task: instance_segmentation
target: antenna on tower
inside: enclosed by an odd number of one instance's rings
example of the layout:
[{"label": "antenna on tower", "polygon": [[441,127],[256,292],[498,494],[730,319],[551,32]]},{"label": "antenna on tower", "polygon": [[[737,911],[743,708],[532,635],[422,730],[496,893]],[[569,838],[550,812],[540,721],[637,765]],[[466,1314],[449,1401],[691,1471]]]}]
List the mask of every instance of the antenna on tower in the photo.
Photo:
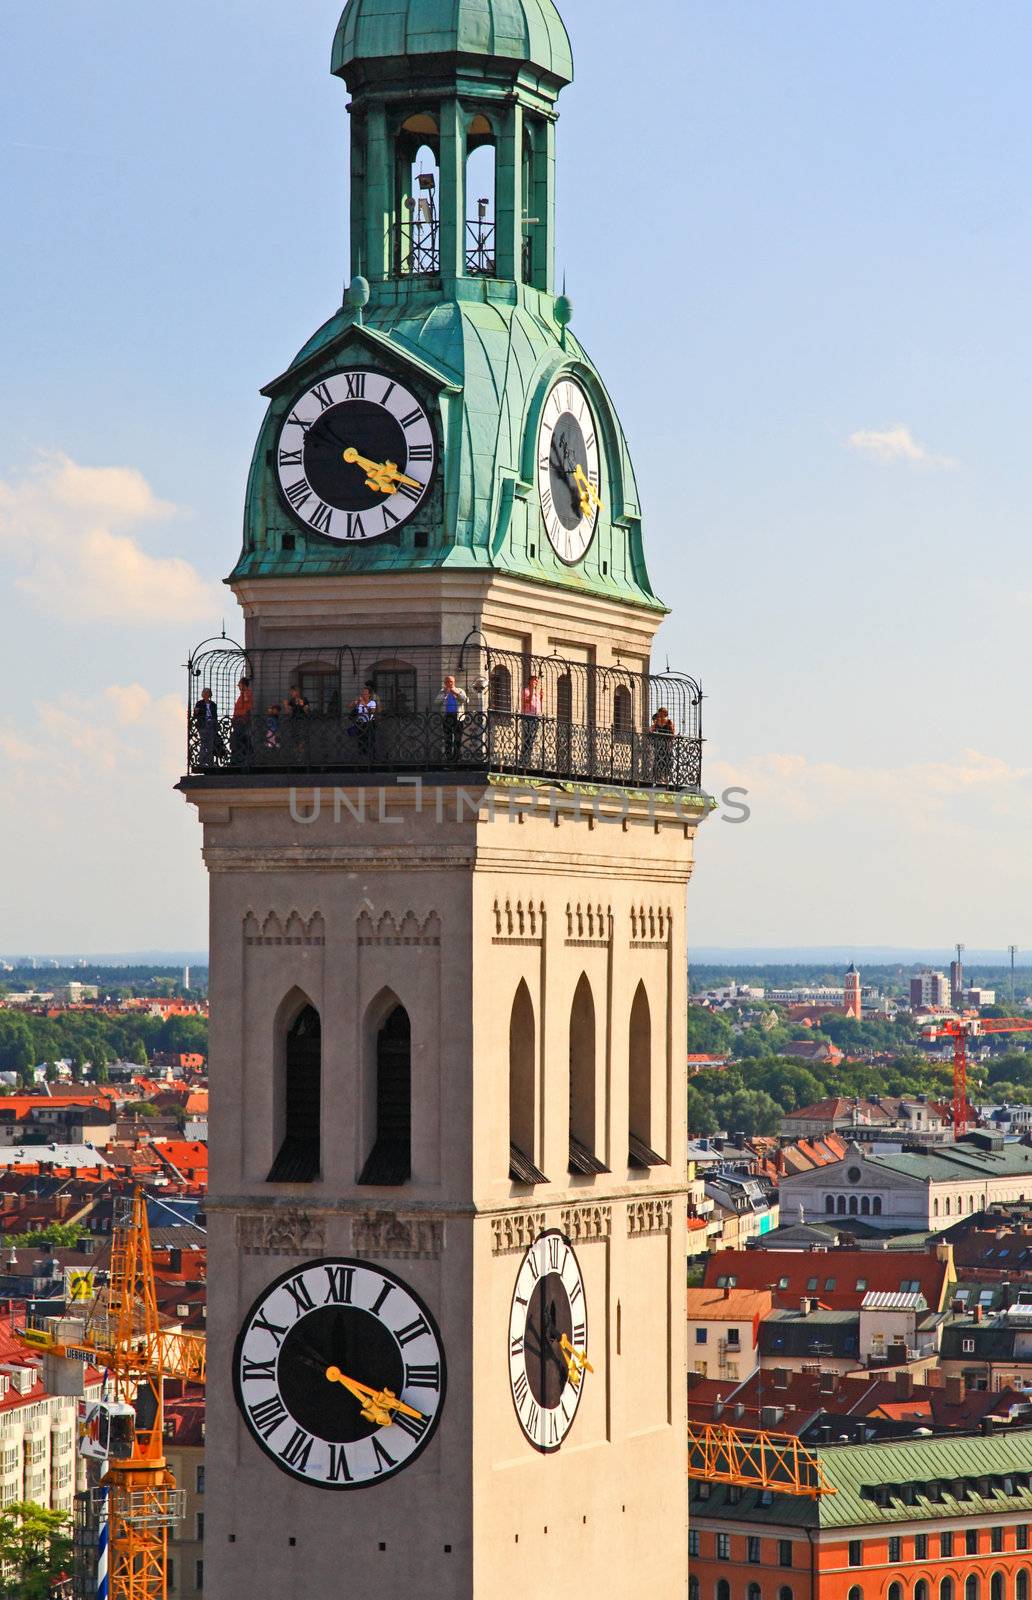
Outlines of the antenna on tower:
[{"label": "antenna on tower", "polygon": [[1015,959],[1018,948],[1015,944],[1010,944],[1008,948],[1010,959],[1010,1000],[1012,1012],[1015,1004],[1015,990],[1014,986],[1015,976]]}]

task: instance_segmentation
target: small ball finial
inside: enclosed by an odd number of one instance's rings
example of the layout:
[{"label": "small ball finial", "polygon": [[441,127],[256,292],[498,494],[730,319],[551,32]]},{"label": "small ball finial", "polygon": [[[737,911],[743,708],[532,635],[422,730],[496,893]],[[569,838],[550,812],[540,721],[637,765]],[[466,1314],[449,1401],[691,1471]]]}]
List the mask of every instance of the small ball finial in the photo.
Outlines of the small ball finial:
[{"label": "small ball finial", "polygon": [[368,304],[370,297],[370,285],[367,279],[361,275],[356,275],[352,280],[346,292],[345,303],[350,309],[361,310]]},{"label": "small ball finial", "polygon": [[557,297],[555,304],[555,318],[560,327],[564,329],[573,321],[573,305],[571,300],[565,292]]}]

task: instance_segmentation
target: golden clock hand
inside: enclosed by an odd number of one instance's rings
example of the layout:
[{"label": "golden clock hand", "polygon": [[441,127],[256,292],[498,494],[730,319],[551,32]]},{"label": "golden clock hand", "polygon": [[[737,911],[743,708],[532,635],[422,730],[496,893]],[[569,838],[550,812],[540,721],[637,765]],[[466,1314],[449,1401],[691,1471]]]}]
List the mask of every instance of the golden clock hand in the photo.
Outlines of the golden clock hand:
[{"label": "golden clock hand", "polygon": [[397,484],[404,484],[419,489],[424,488],[423,484],[401,472],[394,462],[377,463],[361,455],[355,447],[348,447],[342,454],[346,463],[357,465],[367,473],[366,486],[375,491],[386,494],[394,494]]},{"label": "golden clock hand", "polygon": [[600,513],[604,509],[603,504],[596,490],[581,465],[577,464],[574,470],[573,476],[575,484],[580,493],[582,514],[587,515],[593,503]]},{"label": "golden clock hand", "polygon": [[362,1403],[361,1416],[381,1426],[393,1425],[395,1411],[418,1420],[425,1420],[423,1414],[403,1403],[389,1389],[378,1391],[343,1374],[338,1367],[332,1366],[325,1371],[328,1381],[340,1384]]},{"label": "golden clock hand", "polygon": [[567,1335],[563,1334],[560,1341],[560,1347],[567,1361],[569,1380],[575,1388],[579,1387],[585,1372],[594,1372],[594,1368],[588,1360],[586,1351],[580,1351],[572,1344]]}]

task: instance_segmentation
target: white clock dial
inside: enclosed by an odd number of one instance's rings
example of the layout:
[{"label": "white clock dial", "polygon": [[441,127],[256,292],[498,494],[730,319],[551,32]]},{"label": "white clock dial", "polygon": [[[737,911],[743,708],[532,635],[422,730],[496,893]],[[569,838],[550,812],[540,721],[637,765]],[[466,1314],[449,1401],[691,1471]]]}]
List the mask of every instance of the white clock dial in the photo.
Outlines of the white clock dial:
[{"label": "white clock dial", "polygon": [[352,1490],[383,1482],[412,1464],[430,1441],[439,1422],[446,1391],[446,1367],[440,1335],[431,1313],[411,1288],[393,1274],[367,1262],[337,1258],[318,1261],[282,1274],[255,1302],[238,1337],[234,1359],[234,1384],[237,1404],[256,1443],[282,1471],[319,1489]]},{"label": "white clock dial", "polygon": [[276,449],[277,469],[281,491],[295,518],[312,532],[341,544],[378,538],[404,525],[426,504],[435,471],[437,451],[434,429],[425,407],[402,383],[377,370],[353,368],[327,375],[294,402],[280,428]]},{"label": "white clock dial", "polygon": [[566,376],[553,386],[546,401],[539,430],[537,457],[538,490],[543,520],[548,538],[560,560],[571,566],[582,560],[593,540],[601,507],[600,451],[598,426],[585,390],[575,379]]},{"label": "white clock dial", "polygon": [[524,1256],[518,1273],[510,1316],[508,1353],[511,1390],[519,1426],[532,1446],[545,1454],[560,1449],[573,1424],[591,1368],[588,1358],[588,1318],[583,1279],[577,1259],[569,1240],[557,1230],[541,1234]]}]

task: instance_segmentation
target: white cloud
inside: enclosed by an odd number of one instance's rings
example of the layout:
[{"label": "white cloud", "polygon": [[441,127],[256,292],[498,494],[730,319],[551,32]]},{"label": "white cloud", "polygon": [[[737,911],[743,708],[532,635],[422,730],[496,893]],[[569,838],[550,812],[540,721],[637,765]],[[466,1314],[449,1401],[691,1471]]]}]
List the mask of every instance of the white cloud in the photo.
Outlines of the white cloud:
[{"label": "white cloud", "polygon": [[141,473],[125,467],[85,468],[61,454],[44,454],[31,469],[15,481],[0,480],[0,558],[20,571],[14,585],[41,610],[67,619],[112,622],[128,625],[198,622],[209,619],[224,603],[190,563],[176,556],[152,556],[138,542],[134,532],[144,525],[165,522],[177,515],[177,507],[158,499]]},{"label": "white cloud", "polygon": [[889,427],[881,429],[863,429],[855,431],[849,436],[849,447],[859,454],[884,463],[907,462],[938,468],[951,468],[957,465],[955,460],[947,456],[932,453],[916,440],[908,427],[900,422]]}]

